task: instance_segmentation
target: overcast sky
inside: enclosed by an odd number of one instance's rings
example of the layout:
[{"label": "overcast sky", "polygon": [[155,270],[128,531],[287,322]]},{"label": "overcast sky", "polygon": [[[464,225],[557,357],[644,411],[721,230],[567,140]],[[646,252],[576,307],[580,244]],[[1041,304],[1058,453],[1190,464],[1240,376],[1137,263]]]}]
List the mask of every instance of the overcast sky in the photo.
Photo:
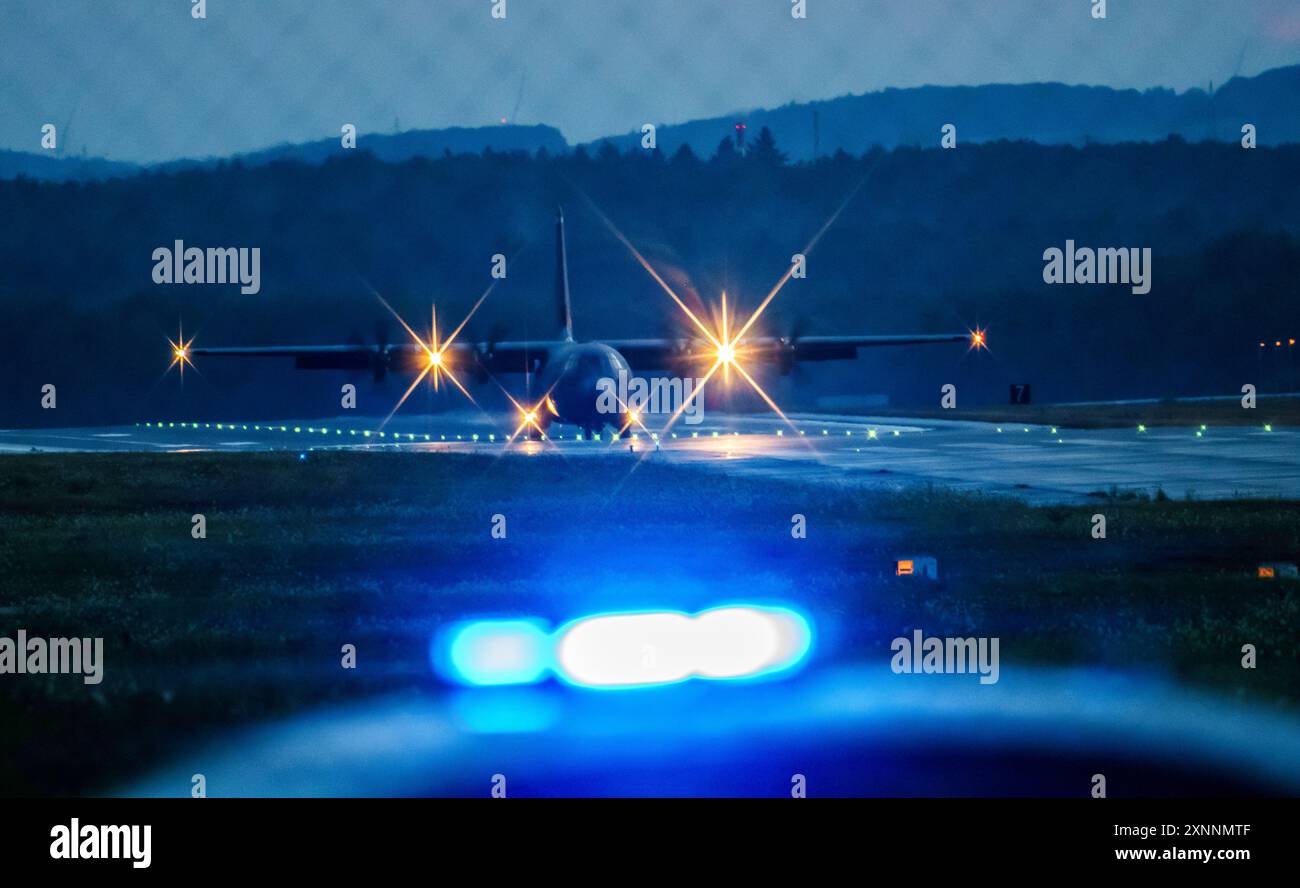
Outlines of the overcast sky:
[{"label": "overcast sky", "polygon": [[73,151],[137,162],[219,155],[338,135],[342,122],[356,123],[359,132],[493,124],[513,115],[516,122],[553,124],[573,143],[631,130],[646,122],[676,122],[749,108],[915,85],[1050,81],[1130,87],[1195,87],[1300,61],[1300,0],[1108,0],[1106,21],[1091,18],[1092,0],[806,0],[807,19],[791,18],[792,0],[507,0],[505,20],[491,18],[492,0],[209,0],[206,21],[191,18],[191,0],[3,0],[0,10],[0,147],[38,151],[42,123],[55,123]]}]

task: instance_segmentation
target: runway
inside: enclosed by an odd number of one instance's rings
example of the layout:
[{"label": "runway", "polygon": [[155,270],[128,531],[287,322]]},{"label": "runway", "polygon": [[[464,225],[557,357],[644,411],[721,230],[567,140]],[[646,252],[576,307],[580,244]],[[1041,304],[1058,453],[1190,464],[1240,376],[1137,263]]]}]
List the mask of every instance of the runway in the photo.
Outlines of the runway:
[{"label": "runway", "polygon": [[710,416],[694,427],[681,422],[662,435],[653,421],[621,441],[606,433],[598,440],[580,441],[576,428],[554,426],[545,441],[510,439],[513,428],[479,413],[461,412],[394,418],[386,424],[373,417],[242,422],[153,419],[122,427],[0,430],[0,455],[40,452],[191,452],[310,451],[334,449],[503,453],[530,458],[598,458],[645,459],[709,467],[723,472],[800,482],[898,489],[917,483],[932,483],[955,489],[1014,495],[1034,502],[1073,502],[1117,490],[1200,498],[1300,498],[1300,429],[1264,426],[1074,429],[1045,426],[792,413],[789,424],[776,416]]}]

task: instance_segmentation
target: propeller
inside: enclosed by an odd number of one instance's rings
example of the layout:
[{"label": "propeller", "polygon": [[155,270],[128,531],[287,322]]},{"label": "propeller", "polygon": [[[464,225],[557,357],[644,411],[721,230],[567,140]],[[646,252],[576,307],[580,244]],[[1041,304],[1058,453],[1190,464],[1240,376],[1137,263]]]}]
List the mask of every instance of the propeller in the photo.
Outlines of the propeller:
[{"label": "propeller", "polygon": [[795,358],[798,342],[808,331],[808,320],[806,315],[801,313],[796,315],[786,334],[782,338],[784,346],[778,361],[778,367],[782,376],[792,376],[798,372],[798,363]]},{"label": "propeller", "polygon": [[[491,325],[485,338],[486,347],[485,356],[489,357],[495,354],[496,345],[500,342],[506,339],[509,335],[509,331],[503,322],[495,320]],[[487,373],[486,368],[480,368],[481,374],[480,381],[486,382],[487,378]]]},{"label": "propeller", "polygon": [[388,349],[389,339],[389,333],[388,324],[382,320],[377,320],[374,327],[373,338],[369,341],[354,329],[348,337],[349,344],[363,345],[369,348],[373,345],[370,352],[370,368],[375,382],[383,382],[386,378],[389,368],[391,356]]}]

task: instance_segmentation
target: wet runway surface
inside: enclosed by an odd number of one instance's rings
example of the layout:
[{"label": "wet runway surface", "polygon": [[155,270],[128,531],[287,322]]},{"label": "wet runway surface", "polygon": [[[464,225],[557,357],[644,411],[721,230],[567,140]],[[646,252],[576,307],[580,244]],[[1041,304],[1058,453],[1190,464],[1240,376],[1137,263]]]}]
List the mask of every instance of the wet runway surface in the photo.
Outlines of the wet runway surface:
[{"label": "wet runway surface", "polygon": [[573,427],[554,426],[545,441],[509,440],[513,428],[479,413],[446,413],[427,416],[396,417],[384,426],[374,417],[249,422],[152,420],[121,427],[50,429],[0,429],[0,454],[43,452],[213,452],[358,449],[507,453],[524,458],[654,459],[671,463],[707,465],[724,472],[796,481],[894,489],[921,481],[956,489],[1012,494],[1034,501],[1078,501],[1098,492],[1162,490],[1173,498],[1300,498],[1300,429],[1253,427],[1185,427],[1088,430],[1029,425],[796,414],[788,425],[776,416],[711,416],[694,427],[679,421],[668,434],[658,434],[655,422],[620,441],[607,432],[597,440],[581,440]]}]

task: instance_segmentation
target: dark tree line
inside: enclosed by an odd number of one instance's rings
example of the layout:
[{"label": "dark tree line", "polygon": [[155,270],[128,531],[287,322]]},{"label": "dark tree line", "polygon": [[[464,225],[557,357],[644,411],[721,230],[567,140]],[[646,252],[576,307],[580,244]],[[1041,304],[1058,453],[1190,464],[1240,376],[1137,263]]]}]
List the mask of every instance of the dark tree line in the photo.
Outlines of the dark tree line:
[{"label": "dark tree line", "polygon": [[[1296,335],[1300,146],[1244,150],[1234,145],[1182,142],[1076,147],[1004,142],[945,150],[902,148],[790,165],[769,133],[761,132],[740,151],[731,137],[708,159],[684,147],[671,154],[607,146],[560,155],[493,152],[386,163],[362,152],[315,165],[290,162],[147,174],[98,182],[46,184],[20,179],[0,182],[6,224],[0,227],[0,342],[8,370],[0,423],[60,424],[167,417],[336,414],[339,377],[291,372],[283,364],[204,364],[181,393],[175,379],[158,382],[179,319],[206,344],[334,342],[402,335],[367,289],[377,289],[409,319],[427,324],[431,299],[444,319],[460,319],[487,285],[493,254],[509,256],[508,272],[464,334],[486,339],[553,336],[551,221],[557,204],[566,207],[576,330],[583,337],[653,336],[679,329],[679,312],[601,220],[606,214],[687,298],[755,305],[848,196],[854,195],[808,256],[808,278],[789,283],[760,325],[771,334],[943,331],[987,323],[994,351],[975,360],[954,349],[880,351],[853,365],[806,368],[775,386],[793,403],[824,393],[884,393],[901,402],[931,402],[942,382],[965,382],[967,399],[1000,400],[1008,382],[1033,382],[1040,398],[1055,400],[1230,393],[1249,380],[1268,390],[1296,383],[1281,354],[1260,355],[1258,339]],[[1043,251],[1070,239],[1087,246],[1151,247],[1154,287],[1143,297],[1116,286],[1048,286],[1042,281]],[[179,239],[191,246],[261,247],[261,294],[245,297],[234,287],[153,284],[151,253]],[[382,411],[398,393],[360,378],[364,400]],[[60,409],[53,414],[39,409],[39,388],[48,381],[59,385]]]}]

